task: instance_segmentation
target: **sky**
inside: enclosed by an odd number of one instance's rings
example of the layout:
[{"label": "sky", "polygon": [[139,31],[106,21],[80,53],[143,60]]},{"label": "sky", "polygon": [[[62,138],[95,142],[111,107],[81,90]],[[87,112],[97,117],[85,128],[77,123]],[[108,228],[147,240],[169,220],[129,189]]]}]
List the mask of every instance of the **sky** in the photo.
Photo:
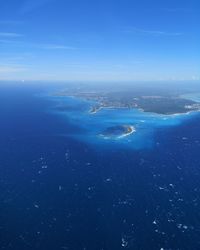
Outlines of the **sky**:
[{"label": "sky", "polygon": [[41,80],[110,81],[165,80],[200,80],[200,0],[86,0],[0,0],[0,80]]}]

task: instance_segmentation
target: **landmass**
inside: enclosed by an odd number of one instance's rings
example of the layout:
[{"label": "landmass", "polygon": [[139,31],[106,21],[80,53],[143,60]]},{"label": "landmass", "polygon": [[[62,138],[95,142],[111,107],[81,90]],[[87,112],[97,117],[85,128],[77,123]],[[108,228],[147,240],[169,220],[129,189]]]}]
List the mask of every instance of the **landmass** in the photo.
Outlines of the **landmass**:
[{"label": "landmass", "polygon": [[127,91],[122,90],[120,91],[95,91],[87,90],[89,91],[77,90],[69,90],[71,91],[65,90],[56,94],[62,96],[71,96],[84,99],[92,102],[91,107],[89,111],[90,114],[95,114],[102,109],[109,108],[115,108],[138,109],[144,112],[150,112],[159,114],[168,115],[186,113],[193,111],[200,111],[200,103],[194,101],[189,99],[187,99],[176,93],[167,93],[163,92],[159,93],[159,91],[153,93],[149,93],[146,91],[139,91],[132,89]]}]

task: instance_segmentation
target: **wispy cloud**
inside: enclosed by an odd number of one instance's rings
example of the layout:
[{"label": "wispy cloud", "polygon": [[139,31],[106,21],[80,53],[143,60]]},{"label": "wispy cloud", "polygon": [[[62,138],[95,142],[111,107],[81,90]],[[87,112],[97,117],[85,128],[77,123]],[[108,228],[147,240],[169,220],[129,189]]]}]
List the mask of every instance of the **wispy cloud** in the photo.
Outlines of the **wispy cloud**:
[{"label": "wispy cloud", "polygon": [[135,28],[128,28],[130,29],[126,29],[125,32],[130,33],[132,33],[144,35],[159,36],[180,36],[183,34],[179,32],[169,32],[157,30],[147,30]]},{"label": "wispy cloud", "polygon": [[10,73],[23,72],[27,70],[27,68],[23,66],[19,65],[0,65],[0,73]]},{"label": "wispy cloud", "polygon": [[176,12],[174,13],[181,12],[188,12],[186,13],[191,12],[195,11],[193,10],[195,9],[187,8],[162,8],[164,9],[160,9],[167,12]]},{"label": "wispy cloud", "polygon": [[39,44],[35,46],[42,49],[51,50],[73,50],[77,49],[77,48],[70,46],[63,45],[57,44]]},{"label": "wispy cloud", "polygon": [[200,76],[194,75],[190,78],[193,80],[198,81],[200,80]]},{"label": "wispy cloud", "polygon": [[[1,35],[0,37],[0,44],[4,46],[5,47],[10,47],[8,48],[13,47],[13,48],[20,47],[24,47],[24,45],[21,41],[13,39],[8,39],[8,37],[4,37],[6,38],[5,40],[3,36],[1,40]],[[0,48],[1,50],[1,46]]]},{"label": "wispy cloud", "polygon": [[[31,43],[25,42],[17,40],[8,40],[9,36],[2,36],[2,38],[7,38],[5,39],[1,39],[1,34],[0,36],[0,43],[6,45],[14,47],[32,48],[34,49],[47,50],[74,50],[78,49],[78,48],[71,46],[60,44],[49,44]],[[11,36],[10,37],[11,39]]]},{"label": "wispy cloud", "polygon": [[23,35],[18,33],[8,32],[0,32],[0,37],[7,38],[13,38],[22,37]]},{"label": "wispy cloud", "polygon": [[3,62],[4,66],[6,64],[13,64],[24,61],[25,60],[32,58],[30,55],[29,57],[23,54],[19,55],[8,55],[0,54],[1,61],[0,59],[1,65]]},{"label": "wispy cloud", "polygon": [[22,21],[16,20],[0,20],[0,25],[19,25],[23,23]]}]

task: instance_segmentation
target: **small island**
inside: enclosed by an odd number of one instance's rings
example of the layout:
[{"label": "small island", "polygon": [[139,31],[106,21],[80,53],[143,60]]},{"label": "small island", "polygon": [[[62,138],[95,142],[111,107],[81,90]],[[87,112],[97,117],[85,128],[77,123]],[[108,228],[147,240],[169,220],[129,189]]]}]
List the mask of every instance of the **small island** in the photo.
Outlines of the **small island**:
[{"label": "small island", "polygon": [[135,132],[136,132],[136,130],[134,126],[130,125],[115,125],[117,126],[112,126],[105,129],[105,130],[99,135],[105,139],[119,139],[127,136]]}]

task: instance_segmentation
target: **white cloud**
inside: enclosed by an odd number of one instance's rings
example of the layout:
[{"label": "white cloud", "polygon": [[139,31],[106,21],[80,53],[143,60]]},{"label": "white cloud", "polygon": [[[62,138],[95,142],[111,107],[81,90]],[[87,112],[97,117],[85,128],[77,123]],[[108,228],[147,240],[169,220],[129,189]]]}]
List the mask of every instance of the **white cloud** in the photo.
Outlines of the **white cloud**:
[{"label": "white cloud", "polygon": [[193,12],[194,10],[195,9],[187,8],[164,8],[160,10],[162,10],[168,12]]},{"label": "white cloud", "polygon": [[0,20],[0,25],[18,25],[24,23],[22,21],[16,20]]},{"label": "white cloud", "polygon": [[170,32],[155,30],[147,30],[135,28],[129,28],[131,29],[127,29],[126,32],[130,33],[141,34],[145,35],[158,36],[179,36],[183,34],[179,32]]},{"label": "white cloud", "polygon": [[40,44],[35,46],[42,49],[57,50],[63,50],[61,49],[68,50],[72,50],[76,49],[75,47],[63,45],[57,44]]},{"label": "white cloud", "polygon": [[25,67],[18,65],[0,65],[0,74],[15,73],[19,72],[23,72],[27,70]]},{"label": "white cloud", "polygon": [[18,33],[6,32],[0,32],[0,37],[11,38],[22,37],[23,35]]},{"label": "white cloud", "polygon": [[[8,38],[12,38],[11,34],[10,37],[5,35],[5,37],[2,36],[3,38],[7,38],[8,39],[1,39],[1,33],[0,34],[0,45],[1,43],[5,45],[21,47],[26,48],[40,49],[47,50],[74,50],[78,49],[78,48],[71,46],[69,46],[61,44],[49,44],[31,43],[25,42],[17,40],[9,40]],[[6,34],[5,32],[4,34]],[[13,36],[14,38],[14,35]]]}]

